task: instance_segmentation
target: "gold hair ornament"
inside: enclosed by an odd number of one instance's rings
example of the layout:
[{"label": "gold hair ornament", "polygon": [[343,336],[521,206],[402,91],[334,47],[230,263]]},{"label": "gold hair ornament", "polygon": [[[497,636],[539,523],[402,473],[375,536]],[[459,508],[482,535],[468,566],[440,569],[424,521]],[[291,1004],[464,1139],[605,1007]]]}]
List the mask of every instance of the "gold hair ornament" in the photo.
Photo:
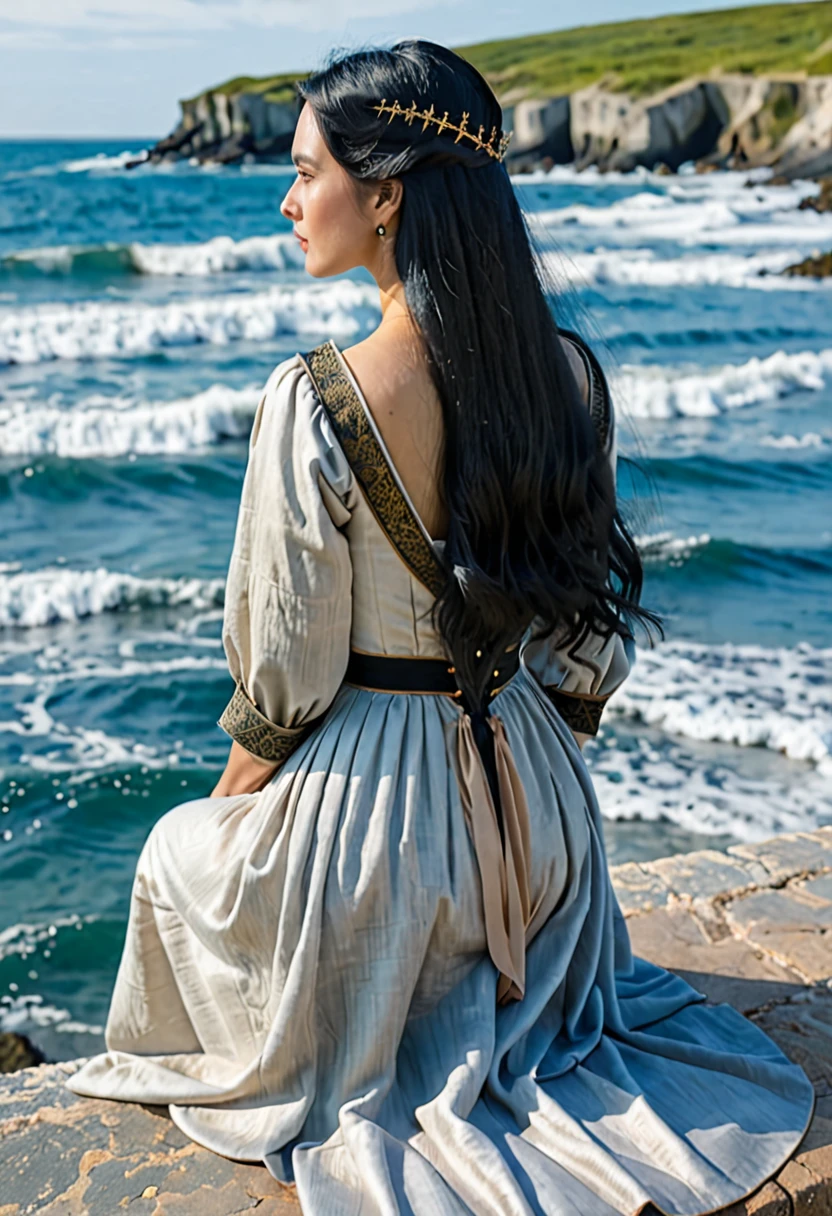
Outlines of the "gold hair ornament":
[{"label": "gold hair ornament", "polygon": [[415,101],[406,109],[402,109],[397,99],[391,107],[384,98],[379,104],[372,107],[380,116],[389,112],[388,125],[395,116],[402,116],[410,126],[415,119],[422,120],[422,131],[431,123],[437,124],[439,134],[446,130],[457,131],[456,144],[464,137],[474,143],[478,150],[484,150],[493,158],[502,161],[512,134],[501,133],[497,147],[493,146],[497,136],[497,127],[492,127],[488,142],[483,139],[484,126],[480,125],[477,135],[466,129],[470,113],[464,110],[460,125],[456,125],[448,121],[447,110],[441,119],[435,116],[433,102],[429,110],[418,110]]}]

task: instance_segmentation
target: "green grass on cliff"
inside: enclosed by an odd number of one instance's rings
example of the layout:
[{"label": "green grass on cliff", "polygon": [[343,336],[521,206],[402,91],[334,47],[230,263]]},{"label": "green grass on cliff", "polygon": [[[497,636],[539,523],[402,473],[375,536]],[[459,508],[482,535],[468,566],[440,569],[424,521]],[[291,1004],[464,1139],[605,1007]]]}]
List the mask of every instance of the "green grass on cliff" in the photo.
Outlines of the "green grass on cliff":
[{"label": "green grass on cliff", "polygon": [[500,97],[516,89],[530,95],[572,92],[605,77],[612,87],[636,95],[647,95],[688,77],[716,72],[832,74],[832,0],[808,3],[782,3],[601,25],[454,48],[483,72]]},{"label": "green grass on cliff", "polygon": [[[603,78],[612,88],[638,95],[651,94],[690,76],[719,72],[832,74],[832,0],[816,0],[812,2],[772,4],[580,27],[569,30],[486,42],[454,48],[483,72],[500,97],[541,96],[574,91]],[[258,92],[275,101],[291,101],[294,81],[306,77],[290,73],[264,78],[238,77],[210,91],[226,93]]]},{"label": "green grass on cliff", "polygon": [[[287,102],[293,99],[295,82],[306,77],[295,73],[284,73],[267,77],[237,76],[204,92],[229,95],[243,93],[263,94],[267,100],[278,102]],[[182,105],[195,100],[201,93],[185,100]]]}]

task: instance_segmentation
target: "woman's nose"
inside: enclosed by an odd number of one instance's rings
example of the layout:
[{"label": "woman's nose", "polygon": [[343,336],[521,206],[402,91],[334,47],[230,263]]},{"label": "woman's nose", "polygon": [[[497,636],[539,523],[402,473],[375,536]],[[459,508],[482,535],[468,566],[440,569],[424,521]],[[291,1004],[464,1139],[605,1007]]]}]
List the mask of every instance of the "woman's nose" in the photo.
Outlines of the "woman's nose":
[{"label": "woman's nose", "polygon": [[293,220],[297,218],[298,214],[298,208],[293,198],[292,189],[289,189],[280,206],[280,210],[284,217]]}]

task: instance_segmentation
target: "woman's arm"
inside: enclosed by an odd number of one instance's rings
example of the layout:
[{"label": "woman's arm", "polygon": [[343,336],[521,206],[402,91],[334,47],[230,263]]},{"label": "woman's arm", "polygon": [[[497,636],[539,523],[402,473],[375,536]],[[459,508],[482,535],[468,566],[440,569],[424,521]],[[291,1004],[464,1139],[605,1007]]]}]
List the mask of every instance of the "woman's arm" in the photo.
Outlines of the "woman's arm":
[{"label": "woman's arm", "polygon": [[269,782],[279,766],[265,761],[248,753],[237,741],[232,741],[229,757],[224,771],[212,793],[212,797],[231,796],[259,791]]}]

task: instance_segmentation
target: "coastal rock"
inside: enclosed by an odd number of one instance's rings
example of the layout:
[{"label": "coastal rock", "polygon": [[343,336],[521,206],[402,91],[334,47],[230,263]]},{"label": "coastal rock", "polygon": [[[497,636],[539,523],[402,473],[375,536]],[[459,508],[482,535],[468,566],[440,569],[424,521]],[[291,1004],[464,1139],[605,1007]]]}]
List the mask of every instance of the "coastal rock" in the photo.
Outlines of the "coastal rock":
[{"label": "coastal rock", "polygon": [[8,1031],[0,1033],[0,1073],[11,1073],[43,1063],[45,1059],[43,1054],[30,1040],[26,1035]]},{"label": "coastal rock", "polygon": [[800,117],[785,134],[778,150],[778,170],[788,176],[815,176],[832,171],[832,77],[811,77],[801,84],[802,100]]},{"label": "coastal rock", "polygon": [[828,212],[832,211],[832,178],[826,178],[821,180],[819,193],[804,199],[800,202],[798,210],[813,210],[819,213]]},{"label": "coastal rock", "polygon": [[789,266],[782,273],[787,276],[797,276],[820,279],[832,275],[832,252],[812,254],[800,262]]},{"label": "coastal rock", "polygon": [[223,89],[204,93],[193,99],[181,102],[182,118],[174,131],[149,150],[149,161],[154,162],[184,158],[221,163],[234,163],[250,156],[260,161],[282,156],[290,149],[300,109],[299,100],[257,91],[230,92]]},{"label": "coastal rock", "polygon": [[[513,132],[505,162],[511,173],[573,162],[579,170],[588,166],[625,171],[641,166],[676,171],[683,162],[696,161],[701,169],[773,166],[786,180],[832,171],[832,76],[764,75],[736,72],[686,79],[648,97],[615,90],[613,80],[601,80],[571,94],[527,98],[518,87],[503,95],[505,129]],[[264,81],[241,78],[182,102],[182,118],[174,131],[148,152],[151,161],[185,158],[230,164],[247,158],[258,160],[284,159],[290,148],[300,107],[294,78],[282,77]]]},{"label": "coastal rock", "polygon": [[510,172],[521,172],[527,168],[533,168],[546,158],[553,164],[569,164],[574,157],[571,135],[571,101],[568,95],[539,99],[524,99],[512,106],[504,106],[504,125],[514,133],[505,159]]},{"label": "coastal rock", "polygon": [[593,165],[606,169],[626,171],[642,166],[651,168],[659,163],[674,171],[683,163],[704,156],[713,146],[727,118],[727,112],[721,102],[719,91],[710,82],[685,81],[652,97],[632,98],[599,85],[594,85],[573,94],[571,109],[571,135],[577,169]]}]

